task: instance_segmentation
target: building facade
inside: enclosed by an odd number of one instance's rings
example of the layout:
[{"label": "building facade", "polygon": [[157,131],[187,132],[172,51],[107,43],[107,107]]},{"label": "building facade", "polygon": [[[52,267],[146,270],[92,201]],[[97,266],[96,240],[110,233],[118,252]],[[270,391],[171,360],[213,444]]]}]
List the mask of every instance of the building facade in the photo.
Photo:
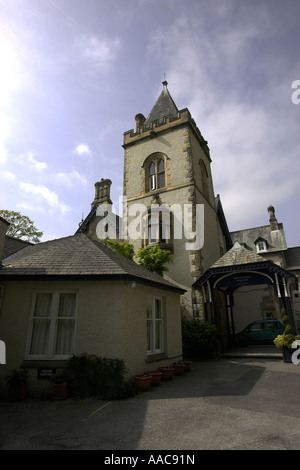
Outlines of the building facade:
[{"label": "building facade", "polygon": [[135,252],[142,247],[148,248],[156,244],[172,253],[173,262],[168,265],[167,277],[186,290],[186,294],[182,298],[182,315],[204,318],[203,304],[201,291],[193,289],[192,284],[208,267],[227,251],[231,242],[219,196],[215,197],[212,179],[210,149],[187,108],[179,110],[174,102],[164,80],[162,91],[148,117],[139,114],[135,115],[136,127],[124,133],[124,166],[123,237],[134,245]]}]

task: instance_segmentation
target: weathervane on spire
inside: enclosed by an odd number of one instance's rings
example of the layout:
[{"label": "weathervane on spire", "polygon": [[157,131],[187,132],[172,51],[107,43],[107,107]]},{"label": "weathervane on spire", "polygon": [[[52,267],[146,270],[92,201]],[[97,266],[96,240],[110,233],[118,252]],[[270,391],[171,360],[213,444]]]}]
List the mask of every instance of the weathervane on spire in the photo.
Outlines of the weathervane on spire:
[{"label": "weathervane on spire", "polygon": [[167,87],[168,83],[166,80],[166,77],[164,72],[164,81],[162,83],[164,87]]}]

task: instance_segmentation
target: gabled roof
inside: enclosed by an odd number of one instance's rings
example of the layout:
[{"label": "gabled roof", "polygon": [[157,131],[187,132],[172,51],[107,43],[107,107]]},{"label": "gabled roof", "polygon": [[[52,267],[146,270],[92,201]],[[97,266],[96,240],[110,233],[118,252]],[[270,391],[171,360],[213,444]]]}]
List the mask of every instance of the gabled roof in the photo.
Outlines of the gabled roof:
[{"label": "gabled roof", "polygon": [[149,127],[151,122],[155,121],[162,122],[164,117],[169,116],[175,118],[177,117],[178,109],[173,100],[168,90],[166,80],[163,83],[163,89],[160,95],[150,113],[146,120],[144,126]]},{"label": "gabled roof", "polygon": [[32,243],[24,240],[13,237],[6,235],[5,238],[3,252],[2,259],[4,259],[9,256],[30,245],[34,245]]},{"label": "gabled roof", "polygon": [[106,222],[111,225],[111,226],[115,231],[118,235],[122,232],[121,227],[122,219],[116,214],[111,213],[105,214],[103,210],[100,205],[94,205],[88,215],[79,223],[79,227],[75,233],[75,234],[80,233],[84,233],[87,229],[88,226],[94,217],[99,217],[99,220],[104,217],[106,218]]},{"label": "gabled roof", "polygon": [[37,244],[28,247],[6,259],[0,271],[0,280],[51,280],[55,279],[114,280],[131,280],[184,294],[184,290],[155,273],[148,270],[112,250],[99,241],[94,241],[82,232],[71,236]]}]

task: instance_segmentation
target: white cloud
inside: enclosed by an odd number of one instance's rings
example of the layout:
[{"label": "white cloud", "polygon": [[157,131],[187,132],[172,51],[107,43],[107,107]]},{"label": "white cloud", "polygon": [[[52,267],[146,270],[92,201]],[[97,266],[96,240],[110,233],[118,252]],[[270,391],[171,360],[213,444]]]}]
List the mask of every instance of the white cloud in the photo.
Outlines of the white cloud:
[{"label": "white cloud", "polygon": [[22,62],[21,46],[16,35],[11,27],[11,25],[4,20],[1,20],[0,25],[0,67],[1,71],[0,76],[0,158],[0,164],[6,163],[8,156],[7,147],[6,149],[8,139],[11,135],[14,122],[15,122],[13,114],[12,103],[15,92],[23,87],[24,85],[23,81],[25,74],[24,68]]},{"label": "white cloud", "polygon": [[43,185],[35,185],[30,183],[20,182],[20,187],[21,191],[34,197],[35,205],[39,203],[46,202],[52,209],[56,209],[60,211],[64,216],[68,212],[70,208],[66,205],[62,204],[59,200],[58,195],[45,186]]},{"label": "white cloud", "polygon": [[73,172],[67,173],[59,172],[61,173],[56,174],[55,178],[57,182],[64,184],[65,184],[70,187],[74,186],[72,185],[78,182],[82,184],[86,184],[87,183],[87,179],[81,175],[75,170]]},{"label": "white cloud", "polygon": [[34,205],[36,204],[31,204],[26,202],[22,202],[17,204],[16,207],[21,210],[25,210],[27,212],[37,213],[38,212],[42,213],[45,212],[44,208],[40,206]]},{"label": "white cloud", "polygon": [[[12,131],[13,119],[10,118],[6,113],[2,111],[0,114],[0,130],[1,128],[0,137],[0,164],[4,165],[7,162],[8,154],[6,146],[7,146],[7,141],[11,135]],[[0,101],[0,109],[1,107],[1,99]],[[0,87],[1,89],[1,84]]]},{"label": "white cloud", "polygon": [[0,174],[2,180],[4,180],[8,182],[12,182],[16,180],[16,175],[13,173],[9,171],[5,171],[1,172],[1,176]]},{"label": "white cloud", "polygon": [[1,106],[9,104],[11,99],[11,93],[15,90],[21,87],[20,68],[20,63],[18,49],[20,47],[14,35],[6,24],[2,21],[1,25],[0,38],[0,62],[1,66],[0,83],[0,100]]},{"label": "white cloud", "polygon": [[80,51],[81,55],[87,59],[98,67],[104,70],[110,67],[115,60],[120,46],[120,41],[118,38],[110,39],[101,38],[95,35],[82,34],[75,42],[76,48]]},{"label": "white cloud", "polygon": [[[240,17],[238,22],[227,21],[213,34],[208,30],[204,19],[181,16],[166,30],[158,30],[154,32],[148,47],[148,54],[164,65],[170,91],[178,106],[188,107],[211,150],[213,180],[215,193],[220,195],[230,230],[241,229],[256,223],[258,211],[266,209],[269,204],[283,203],[298,193],[297,177],[299,173],[295,166],[288,164],[288,160],[295,162],[299,161],[296,156],[300,149],[295,124],[295,118],[289,96],[290,89],[283,72],[278,67],[278,60],[276,54],[267,56],[265,61],[257,61],[257,45],[265,40],[265,35],[271,35],[270,20],[263,15],[256,18],[257,22]],[[196,22],[203,35],[194,34]]]},{"label": "white cloud", "polygon": [[74,153],[78,155],[84,155],[91,156],[92,154],[92,153],[88,145],[81,143],[82,144],[78,144],[74,150]]},{"label": "white cloud", "polygon": [[32,152],[28,152],[24,154],[21,154],[19,157],[19,161],[21,164],[25,164],[28,165],[29,168],[36,171],[41,171],[47,169],[48,165],[44,162],[40,162],[35,159],[35,154],[32,153]]}]

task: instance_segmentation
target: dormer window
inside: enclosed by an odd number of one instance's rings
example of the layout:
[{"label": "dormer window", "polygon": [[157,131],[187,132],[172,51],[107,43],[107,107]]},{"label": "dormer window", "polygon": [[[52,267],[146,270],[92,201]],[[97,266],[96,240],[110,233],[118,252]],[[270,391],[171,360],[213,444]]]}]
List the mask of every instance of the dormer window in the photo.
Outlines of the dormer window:
[{"label": "dormer window", "polygon": [[147,190],[152,191],[166,187],[165,170],[165,160],[162,154],[156,154],[151,160],[148,165],[148,186]]},{"label": "dormer window", "polygon": [[255,241],[256,250],[258,253],[262,252],[266,252],[267,250],[267,244],[266,240],[260,237]]},{"label": "dormer window", "polygon": [[262,241],[258,243],[257,246],[257,251],[266,251],[266,243],[263,241]]}]

